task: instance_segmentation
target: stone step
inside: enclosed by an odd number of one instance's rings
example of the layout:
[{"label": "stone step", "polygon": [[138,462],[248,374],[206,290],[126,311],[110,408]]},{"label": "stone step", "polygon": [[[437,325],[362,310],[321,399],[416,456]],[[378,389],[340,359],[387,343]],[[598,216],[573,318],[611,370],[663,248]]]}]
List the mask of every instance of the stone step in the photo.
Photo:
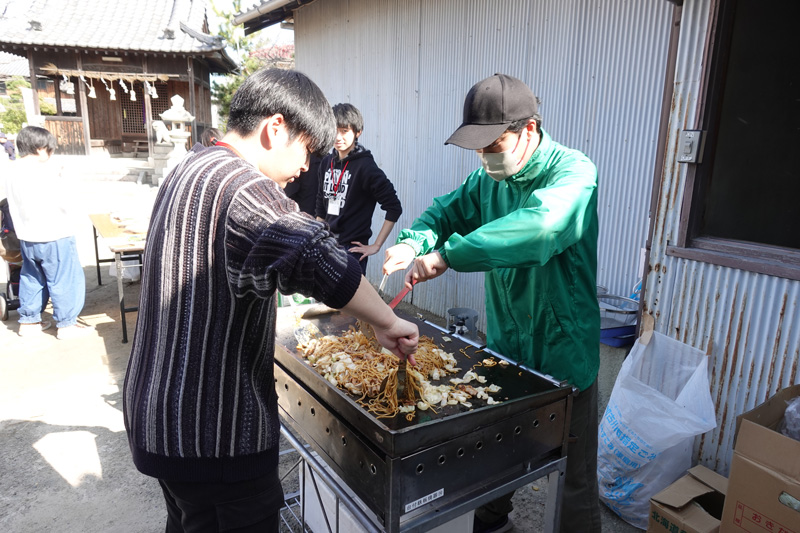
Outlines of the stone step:
[{"label": "stone step", "polygon": [[150,184],[155,173],[154,165],[145,158],[111,158],[107,156],[55,156],[60,158],[61,162],[69,172],[78,175],[87,180],[128,181]]}]

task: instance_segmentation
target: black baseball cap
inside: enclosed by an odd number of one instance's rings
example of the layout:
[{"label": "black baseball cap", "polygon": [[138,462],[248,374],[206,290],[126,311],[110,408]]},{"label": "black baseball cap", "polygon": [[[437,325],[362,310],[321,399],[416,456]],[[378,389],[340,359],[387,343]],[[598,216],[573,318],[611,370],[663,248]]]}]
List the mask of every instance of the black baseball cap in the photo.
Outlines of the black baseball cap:
[{"label": "black baseball cap", "polygon": [[496,74],[475,84],[467,94],[464,104],[462,125],[446,140],[445,144],[453,144],[466,149],[476,150],[488,146],[500,137],[510,124],[518,120],[530,118],[537,114],[538,110],[537,98],[526,84],[517,78],[502,74]]}]

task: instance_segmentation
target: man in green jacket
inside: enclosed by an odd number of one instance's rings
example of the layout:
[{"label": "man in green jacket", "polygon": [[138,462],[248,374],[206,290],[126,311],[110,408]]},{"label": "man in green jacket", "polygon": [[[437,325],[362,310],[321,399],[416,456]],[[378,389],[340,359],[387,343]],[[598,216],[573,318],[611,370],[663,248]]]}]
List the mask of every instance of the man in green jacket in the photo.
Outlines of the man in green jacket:
[{"label": "man in green jacket", "polygon": [[[569,445],[560,531],[600,532],[601,528],[596,471],[597,457],[597,374],[599,366],[600,317],[596,294],[597,237],[597,167],[583,154],[554,142],[542,128],[537,98],[521,80],[498,73],[473,85],[465,100],[463,123],[445,143],[476,151],[482,163],[455,191],[440,197],[409,228],[401,231],[396,245],[386,250],[385,274],[413,265],[406,275],[406,285],[435,278],[449,268],[462,272],[485,271],[488,347],[531,368],[572,384],[578,391],[573,404],[570,433],[579,438]],[[476,510],[475,532],[501,532],[510,529],[511,494]]]}]

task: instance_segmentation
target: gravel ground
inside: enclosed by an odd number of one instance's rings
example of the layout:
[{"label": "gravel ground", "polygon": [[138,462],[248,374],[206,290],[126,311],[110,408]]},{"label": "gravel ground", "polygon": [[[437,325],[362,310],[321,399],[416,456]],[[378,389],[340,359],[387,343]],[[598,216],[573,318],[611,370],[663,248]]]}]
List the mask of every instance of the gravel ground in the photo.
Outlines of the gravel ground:
[{"label": "gravel ground", "polygon": [[[103,266],[103,285],[97,286],[91,227],[88,220],[77,237],[87,283],[87,295],[82,320],[97,327],[97,334],[81,340],[57,341],[54,328],[37,338],[18,338],[15,311],[0,327],[0,461],[0,531],[31,532],[131,533],[163,531],[166,516],[158,482],[137,472],[131,462],[121,413],[121,389],[131,345],[122,343],[115,279],[108,276],[108,265]],[[129,209],[151,201],[154,189],[146,185],[105,179],[96,171],[80,182],[91,211]],[[524,533],[541,531],[546,488],[544,478],[518,490],[514,498],[513,531]],[[600,379],[601,407],[605,405],[626,350],[600,346],[603,359]],[[297,454],[287,453],[281,463],[286,476],[283,488],[287,494],[298,491]],[[638,532],[603,507],[603,532]],[[137,282],[125,282],[127,301],[135,302],[139,287]],[[135,313],[128,316],[128,327],[131,332],[135,321]],[[412,314],[419,310],[407,306],[399,310]],[[0,285],[5,286],[4,269],[0,269]],[[299,525],[284,530],[300,531]],[[76,166],[88,164],[82,159]],[[427,318],[441,322],[438,316]]]}]

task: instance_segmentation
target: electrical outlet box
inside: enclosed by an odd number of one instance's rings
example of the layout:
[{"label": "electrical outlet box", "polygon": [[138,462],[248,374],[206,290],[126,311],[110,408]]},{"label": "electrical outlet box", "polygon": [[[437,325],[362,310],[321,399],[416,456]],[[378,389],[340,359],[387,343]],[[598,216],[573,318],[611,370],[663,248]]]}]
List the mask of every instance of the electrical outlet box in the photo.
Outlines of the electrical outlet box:
[{"label": "electrical outlet box", "polygon": [[698,164],[702,162],[702,156],[704,141],[704,132],[701,130],[685,130],[681,132],[678,150],[677,159],[679,163],[689,163]]}]

